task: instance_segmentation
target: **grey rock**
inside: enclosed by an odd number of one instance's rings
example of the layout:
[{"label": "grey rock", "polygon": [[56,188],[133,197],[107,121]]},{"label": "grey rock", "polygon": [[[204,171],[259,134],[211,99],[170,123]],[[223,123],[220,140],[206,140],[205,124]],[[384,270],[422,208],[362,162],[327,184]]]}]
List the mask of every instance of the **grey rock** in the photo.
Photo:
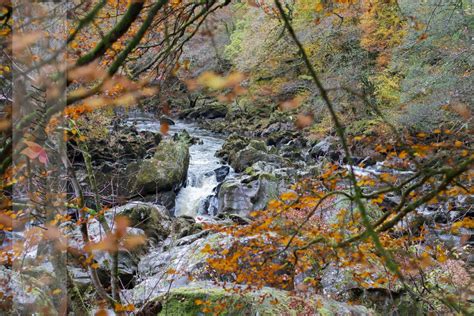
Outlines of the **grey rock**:
[{"label": "grey rock", "polygon": [[254,210],[264,209],[270,200],[277,197],[279,193],[279,182],[273,175],[263,173],[254,176],[254,179],[247,183],[234,179],[230,179],[223,182],[218,193],[218,213],[235,213],[241,215],[247,215]]}]

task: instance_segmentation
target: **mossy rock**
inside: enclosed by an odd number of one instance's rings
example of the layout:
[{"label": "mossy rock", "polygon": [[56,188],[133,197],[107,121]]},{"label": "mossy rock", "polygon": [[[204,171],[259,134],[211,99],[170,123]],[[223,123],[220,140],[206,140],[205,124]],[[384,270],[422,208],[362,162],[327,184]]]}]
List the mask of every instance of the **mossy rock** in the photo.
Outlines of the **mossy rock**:
[{"label": "mossy rock", "polygon": [[372,315],[371,311],[361,306],[353,306],[335,301],[316,295],[311,299],[299,300],[294,298],[287,292],[270,288],[264,288],[258,291],[242,294],[236,294],[217,287],[198,285],[198,286],[178,288],[172,290],[166,295],[160,296],[153,301],[154,305],[159,305],[160,308],[157,315],[178,315],[182,316],[211,315],[214,311],[219,315],[225,315],[229,316],[233,315],[266,316],[289,315],[294,316],[301,315],[309,310],[315,315]]},{"label": "mossy rock", "polygon": [[249,146],[255,149],[260,151],[267,152],[268,150],[267,146],[266,146],[265,142],[257,140],[251,140],[249,144]]},{"label": "mossy rock", "polygon": [[247,168],[252,166],[256,162],[262,161],[270,163],[281,164],[285,163],[285,160],[279,156],[275,154],[268,152],[268,149],[264,142],[252,141],[248,146],[234,154],[234,155],[230,157],[229,162],[236,172],[242,172]]},{"label": "mossy rock", "polygon": [[237,152],[243,149],[248,145],[249,141],[249,139],[241,136],[235,133],[232,133],[226,140],[224,144],[220,150],[216,153],[216,156],[222,158],[226,161],[233,159],[233,158]]},{"label": "mossy rock", "polygon": [[132,202],[120,208],[120,214],[128,217],[131,222],[131,226],[142,229],[148,237],[158,241],[164,240],[169,236],[171,229],[172,221],[168,211],[165,207],[154,205],[150,203],[136,202]]},{"label": "mossy rock", "polygon": [[155,154],[153,158],[143,160],[136,176],[135,187],[144,193],[153,193],[167,191],[177,191],[186,181],[190,158],[189,149],[189,145],[184,141],[176,141],[168,140],[162,142],[157,146]]}]

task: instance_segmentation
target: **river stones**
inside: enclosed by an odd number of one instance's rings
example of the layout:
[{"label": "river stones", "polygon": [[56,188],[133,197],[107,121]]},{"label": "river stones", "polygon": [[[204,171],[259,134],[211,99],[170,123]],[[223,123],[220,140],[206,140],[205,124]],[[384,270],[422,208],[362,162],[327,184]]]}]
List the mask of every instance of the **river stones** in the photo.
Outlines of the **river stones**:
[{"label": "river stones", "polygon": [[372,315],[371,311],[361,306],[353,305],[337,302],[319,295],[316,295],[310,299],[306,299],[304,304],[299,303],[300,308],[304,308],[306,312],[300,311],[293,305],[299,300],[288,292],[265,287],[261,289],[250,293],[238,294],[228,291],[216,286],[209,282],[195,282],[188,286],[175,288],[165,294],[162,294],[154,298],[144,309],[148,311],[152,308],[153,314],[162,315],[181,315],[185,316],[198,315],[202,314],[202,307],[194,302],[201,301],[207,302],[213,306],[223,306],[219,314],[224,315],[292,315],[307,314],[309,309],[312,315],[352,315],[356,316],[365,315]]},{"label": "river stones", "polygon": [[328,136],[314,145],[309,151],[310,158],[318,159],[321,157],[327,157],[333,161],[338,161],[342,155],[338,147],[338,142],[336,138],[331,136]]},{"label": "river stones", "polygon": [[223,159],[224,161],[228,162],[232,159],[233,160],[234,155],[239,151],[243,149],[248,145],[249,141],[249,139],[245,137],[239,135],[235,133],[234,133],[227,137],[227,138],[221,149],[216,152],[216,156]]}]

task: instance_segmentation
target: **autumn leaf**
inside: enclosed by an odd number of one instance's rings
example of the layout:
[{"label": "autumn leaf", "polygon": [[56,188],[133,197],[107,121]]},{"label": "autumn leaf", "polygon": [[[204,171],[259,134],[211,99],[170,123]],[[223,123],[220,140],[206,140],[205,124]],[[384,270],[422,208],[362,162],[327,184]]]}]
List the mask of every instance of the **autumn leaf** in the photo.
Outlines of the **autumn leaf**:
[{"label": "autumn leaf", "polygon": [[183,62],[183,67],[185,70],[189,70],[190,66],[190,62],[191,63],[189,59],[185,59]]},{"label": "autumn leaf", "polygon": [[280,104],[280,109],[284,111],[286,111],[294,109],[298,107],[299,107],[303,100],[303,98],[302,96],[298,96],[293,99],[285,101]]},{"label": "autumn leaf", "polygon": [[146,242],[146,237],[143,235],[128,235],[123,238],[122,244],[125,249],[130,250],[134,249],[139,246],[144,245]]},{"label": "autumn leaf", "polygon": [[45,164],[45,166],[48,162],[48,159],[47,154],[44,148],[38,144],[34,142],[28,141],[25,140],[24,142],[27,146],[21,153],[25,155],[32,160],[38,159],[40,163]]},{"label": "autumn leaf", "polygon": [[302,129],[309,126],[313,123],[313,119],[314,120],[312,115],[308,115],[300,114],[297,116],[296,123],[297,128]]},{"label": "autumn leaf", "polygon": [[399,152],[401,153],[398,155],[400,159],[405,159],[408,155],[409,154],[405,151],[401,151],[403,152]]},{"label": "autumn leaf", "polygon": [[418,37],[417,41],[420,42],[428,38],[428,34],[427,33],[423,33]]},{"label": "autumn leaf", "polygon": [[292,201],[297,199],[298,197],[298,195],[294,192],[288,191],[290,192],[286,192],[281,195],[281,199],[284,201]]},{"label": "autumn leaf", "polygon": [[54,295],[58,295],[62,293],[62,290],[58,288],[52,291],[53,296]]},{"label": "autumn leaf", "polygon": [[109,315],[108,311],[104,309],[102,309],[98,310],[95,314],[95,316],[107,316]]},{"label": "autumn leaf", "polygon": [[163,122],[161,123],[160,124],[160,130],[161,134],[166,135],[168,134],[169,128],[169,124],[167,122]]},{"label": "autumn leaf", "polygon": [[198,306],[203,304],[204,302],[202,300],[198,299],[195,300],[195,305],[199,305]]},{"label": "autumn leaf", "polygon": [[322,3],[320,2],[318,2],[315,6],[315,10],[316,12],[320,12],[323,11],[324,7]]}]

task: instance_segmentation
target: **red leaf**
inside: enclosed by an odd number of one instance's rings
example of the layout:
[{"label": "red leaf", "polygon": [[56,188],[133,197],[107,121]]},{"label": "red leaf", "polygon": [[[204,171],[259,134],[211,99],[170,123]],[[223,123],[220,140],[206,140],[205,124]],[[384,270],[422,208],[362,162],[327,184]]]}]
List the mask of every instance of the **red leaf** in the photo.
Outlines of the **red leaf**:
[{"label": "red leaf", "polygon": [[48,163],[48,159],[47,154],[44,148],[38,144],[34,142],[28,141],[25,140],[24,142],[27,146],[21,153],[25,155],[32,160],[37,159],[43,164],[47,164]]}]

